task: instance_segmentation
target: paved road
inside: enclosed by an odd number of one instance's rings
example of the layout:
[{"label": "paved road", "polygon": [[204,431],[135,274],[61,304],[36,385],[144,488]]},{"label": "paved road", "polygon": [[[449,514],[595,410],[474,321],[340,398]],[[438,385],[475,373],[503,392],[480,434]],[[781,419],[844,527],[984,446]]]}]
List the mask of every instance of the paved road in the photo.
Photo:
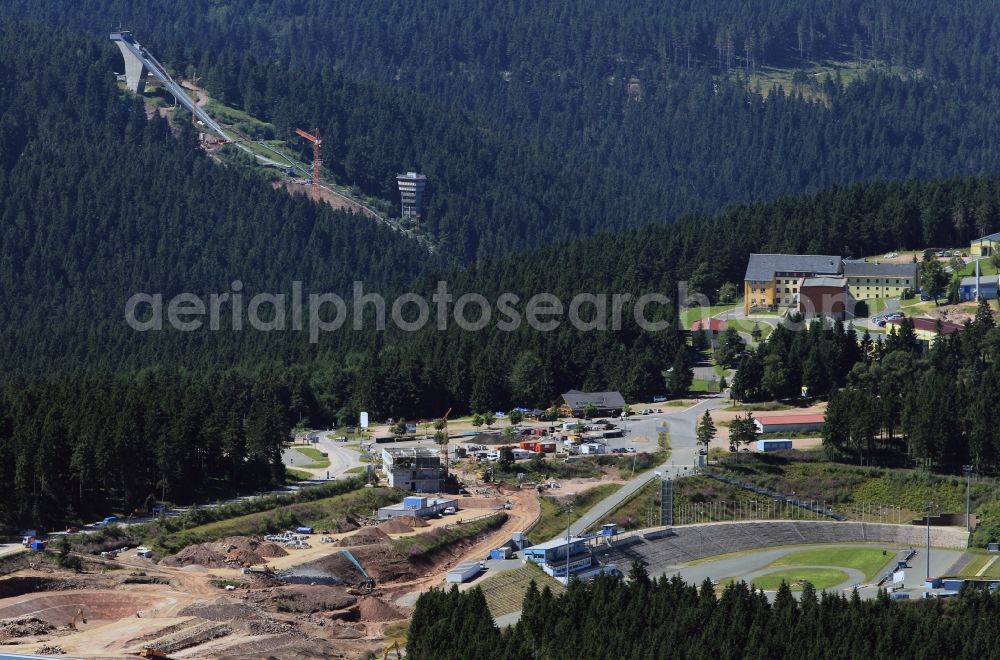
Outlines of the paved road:
[{"label": "paved road", "polygon": [[292,468],[310,473],[317,480],[327,480],[339,478],[348,472],[351,468],[362,465],[359,452],[343,443],[334,441],[335,434],[331,432],[318,432],[319,442],[299,446],[311,447],[326,453],[330,463],[329,467],[321,468],[306,468],[302,467],[315,461],[297,450],[295,445],[282,450],[282,460],[285,465]]},{"label": "paved road", "polygon": [[[662,476],[673,478],[691,472],[697,463],[698,449],[696,445],[696,426],[699,418],[706,411],[724,406],[728,401],[721,395],[713,395],[686,409],[630,422],[629,426],[631,435],[645,435],[651,438],[658,437],[657,427],[665,421],[669,429],[672,449],[670,460],[659,466],[636,476],[617,491],[594,506],[570,526],[570,533],[576,535],[597,522],[649,482]],[[567,530],[563,530],[556,538],[565,537]]]}]

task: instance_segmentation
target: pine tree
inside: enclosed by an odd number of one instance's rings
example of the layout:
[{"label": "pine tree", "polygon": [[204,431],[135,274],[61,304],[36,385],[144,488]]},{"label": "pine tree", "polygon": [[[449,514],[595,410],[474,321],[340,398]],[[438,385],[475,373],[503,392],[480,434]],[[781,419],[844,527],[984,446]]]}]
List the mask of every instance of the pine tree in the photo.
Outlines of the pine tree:
[{"label": "pine tree", "polygon": [[698,425],[697,432],[697,442],[703,446],[706,454],[710,444],[717,434],[717,430],[709,412],[706,409]]}]

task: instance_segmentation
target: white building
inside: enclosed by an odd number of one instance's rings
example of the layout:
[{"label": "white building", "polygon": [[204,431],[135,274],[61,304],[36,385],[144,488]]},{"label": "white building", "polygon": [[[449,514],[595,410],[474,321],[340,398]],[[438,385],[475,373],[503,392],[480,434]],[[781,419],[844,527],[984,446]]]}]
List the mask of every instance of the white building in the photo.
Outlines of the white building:
[{"label": "white building", "polygon": [[421,218],[423,210],[423,200],[427,179],[425,175],[410,171],[404,174],[397,175],[397,181],[401,197],[401,212],[403,218]]},{"label": "white building", "polygon": [[415,492],[438,492],[441,488],[441,461],[439,452],[434,449],[417,447],[418,448],[384,448],[382,452],[383,468],[387,476],[389,487],[396,487]]}]

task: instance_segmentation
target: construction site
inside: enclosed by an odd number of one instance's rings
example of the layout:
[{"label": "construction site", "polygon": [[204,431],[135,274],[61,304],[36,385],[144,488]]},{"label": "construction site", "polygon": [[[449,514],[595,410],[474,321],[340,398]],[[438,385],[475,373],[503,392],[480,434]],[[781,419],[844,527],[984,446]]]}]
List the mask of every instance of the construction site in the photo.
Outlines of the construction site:
[{"label": "construction site", "polygon": [[344,520],[347,531],[316,530],[312,533],[229,537],[192,545],[157,560],[144,548],[123,548],[97,554],[71,553],[80,559],[79,570],[60,568],[56,552],[27,552],[6,558],[0,569],[0,651],[85,657],[255,657],[273,654],[282,657],[383,657],[396,642],[405,640],[405,626],[419,592],[444,583],[448,569],[464,559],[482,557],[537,517],[537,500],[528,491],[505,493],[495,498],[470,498],[458,515],[425,519],[414,516]]}]

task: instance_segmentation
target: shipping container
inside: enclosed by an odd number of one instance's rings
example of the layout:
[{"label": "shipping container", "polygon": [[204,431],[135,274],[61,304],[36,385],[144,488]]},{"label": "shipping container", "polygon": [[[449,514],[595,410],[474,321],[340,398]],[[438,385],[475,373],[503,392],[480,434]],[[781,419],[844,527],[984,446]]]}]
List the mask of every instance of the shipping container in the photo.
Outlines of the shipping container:
[{"label": "shipping container", "polygon": [[506,560],[510,558],[512,553],[511,548],[505,546],[505,547],[498,548],[491,550],[490,555],[490,560]]},{"label": "shipping container", "polygon": [[403,509],[422,509],[426,507],[427,499],[426,497],[414,496],[408,496],[403,498]]}]

